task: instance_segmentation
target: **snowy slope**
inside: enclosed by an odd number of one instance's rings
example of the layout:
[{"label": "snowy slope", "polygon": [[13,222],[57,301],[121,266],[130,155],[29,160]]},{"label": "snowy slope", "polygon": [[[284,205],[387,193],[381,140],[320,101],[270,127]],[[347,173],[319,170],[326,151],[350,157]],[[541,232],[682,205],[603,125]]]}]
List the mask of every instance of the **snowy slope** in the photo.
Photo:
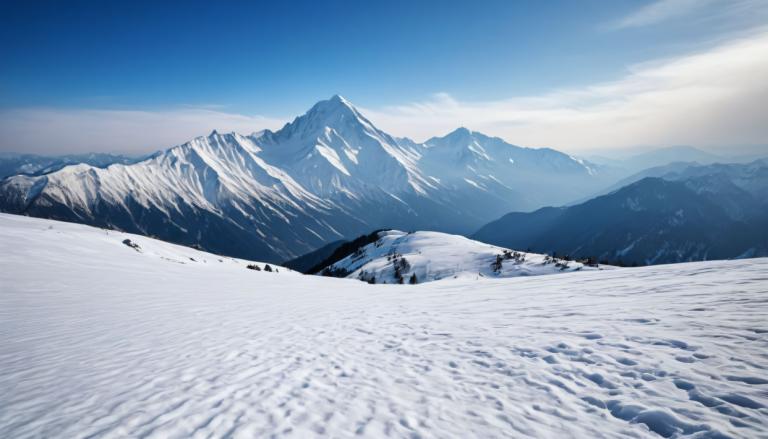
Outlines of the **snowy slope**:
[{"label": "snowy slope", "polygon": [[[336,96],[321,102],[276,132],[265,130],[248,135],[213,133],[158,153],[138,163],[116,164],[103,168],[82,164],[74,165],[43,175],[10,177],[0,182],[0,211],[83,223],[153,236],[185,245],[196,245],[213,252],[270,261],[282,261],[310,252],[328,243],[381,228],[432,229],[453,233],[468,233],[509,211],[562,202],[604,186],[601,176],[585,163],[553,150],[520,148],[473,132],[471,136],[451,135],[422,144],[395,138],[373,126],[347,99]],[[456,159],[484,148],[482,163]]]},{"label": "snowy slope", "polygon": [[[218,273],[228,272],[232,270],[245,271],[250,275],[263,270],[267,264],[208,253],[191,248],[177,245],[138,235],[70,223],[4,214],[0,214],[0,245],[3,253],[17,252],[29,255],[26,261],[29,269],[35,270],[36,252],[47,252],[49,246],[64,253],[58,255],[54,253],[49,256],[66,259],[68,253],[84,255],[88,262],[88,266],[95,271],[106,270],[119,266],[152,267],[160,270],[177,265],[187,265],[193,270],[213,270]],[[264,274],[279,274],[287,276],[298,276],[302,274],[281,266],[272,264],[269,268],[274,271]],[[249,265],[256,268],[247,269]]]},{"label": "snowy slope", "polygon": [[[451,279],[413,286],[369,285],[357,281],[248,270],[239,263],[217,262],[196,252],[136,237],[147,253],[139,253],[101,229],[0,214],[0,437],[148,437],[409,437],[440,438],[491,437],[634,437],[759,438],[768,430],[768,386],[767,259],[707,262],[520,278]],[[161,247],[175,258],[194,257],[208,261],[180,264],[147,254]]]},{"label": "snowy slope", "polygon": [[405,283],[411,282],[420,283],[448,278],[467,277],[475,279],[479,277],[509,277],[564,273],[582,270],[586,271],[604,269],[585,265],[579,262],[559,260],[540,254],[519,252],[474,241],[461,236],[435,232],[418,232],[406,233],[401,231],[392,230],[379,233],[379,239],[329,266],[323,273],[378,283],[398,283],[401,279]]}]

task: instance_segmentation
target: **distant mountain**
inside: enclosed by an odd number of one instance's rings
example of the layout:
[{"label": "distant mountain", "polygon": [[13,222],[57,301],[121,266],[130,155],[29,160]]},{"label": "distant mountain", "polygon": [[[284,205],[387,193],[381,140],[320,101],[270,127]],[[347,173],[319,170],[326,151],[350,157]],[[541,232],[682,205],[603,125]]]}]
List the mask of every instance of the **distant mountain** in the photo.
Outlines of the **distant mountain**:
[{"label": "distant mountain", "polygon": [[[700,165],[695,163],[677,162],[644,170],[626,178],[613,185],[612,189],[604,192],[608,193],[647,177],[657,177],[672,181],[685,181],[688,186],[698,192],[707,193],[714,197],[713,201],[725,204],[728,215],[736,219],[756,215],[765,210],[768,199],[768,159],[762,159],[744,164],[720,164]],[[742,212],[745,208],[748,212]]]},{"label": "distant mountain", "polygon": [[140,158],[104,153],[97,153],[77,154],[58,156],[45,156],[30,154],[19,154],[7,153],[0,155],[0,179],[10,176],[21,174],[36,175],[48,173],[56,171],[68,165],[84,163],[96,167],[102,168],[115,163],[128,164],[142,160]]},{"label": "distant mountain", "polygon": [[695,162],[673,162],[664,165],[647,168],[623,178],[609,187],[592,196],[582,201],[593,198],[598,195],[602,195],[610,193],[623,187],[648,177],[661,177],[685,170],[686,169],[693,166],[699,166],[699,164]]},{"label": "distant mountain", "polygon": [[343,253],[338,252],[325,268],[320,269],[317,274],[355,279],[371,283],[419,283],[458,277],[487,277],[492,278],[543,275],[585,270],[601,269],[594,265],[586,265],[582,262],[554,259],[546,255],[519,252],[482,243],[460,236],[434,232],[417,232],[407,233],[395,230],[387,230],[360,237],[348,245]]},{"label": "distant mountain", "polygon": [[574,206],[542,209],[531,213],[511,213],[481,228],[472,238],[485,242],[511,247],[578,257],[592,256],[600,260],[630,264],[649,264],[768,255],[768,162],[757,161],[749,164],[690,166],[664,173],[659,177],[647,177],[607,194]]},{"label": "distant mountain", "polygon": [[275,132],[266,130],[247,135],[214,133],[166,150],[137,163],[115,164],[105,168],[84,164],[73,165],[41,175],[17,175],[0,182],[0,211],[71,221],[149,235],[218,253],[273,262],[290,259],[338,241],[380,228],[425,229],[467,234],[507,211],[533,209],[549,204],[564,202],[580,193],[591,193],[613,181],[598,167],[554,150],[521,148],[464,128],[422,144],[395,138],[377,128],[343,97],[336,96],[316,104],[306,113]]},{"label": "distant mountain", "polygon": [[661,166],[676,162],[693,162],[704,165],[728,160],[726,158],[691,146],[672,146],[670,147],[660,148],[635,155],[623,160],[623,164],[631,170],[641,170],[653,167]]},{"label": "distant mountain", "polygon": [[700,164],[709,164],[719,162],[745,162],[754,160],[754,158],[741,160],[733,157],[714,154],[691,146],[671,146],[648,150],[641,153],[629,154],[618,152],[609,152],[602,154],[587,154],[583,157],[591,162],[601,165],[625,176],[650,168],[662,166],[677,162],[686,162]]},{"label": "distant mountain", "polygon": [[542,199],[557,200],[553,203],[563,203],[571,200],[598,184],[609,179],[598,166],[549,148],[532,149],[512,145],[496,137],[490,137],[464,128],[460,128],[443,137],[434,137],[425,142],[423,150],[422,170],[429,176],[440,176],[439,181],[444,187],[453,191],[460,191],[469,186],[497,195],[508,203],[510,199],[516,204],[530,209],[540,207]]}]

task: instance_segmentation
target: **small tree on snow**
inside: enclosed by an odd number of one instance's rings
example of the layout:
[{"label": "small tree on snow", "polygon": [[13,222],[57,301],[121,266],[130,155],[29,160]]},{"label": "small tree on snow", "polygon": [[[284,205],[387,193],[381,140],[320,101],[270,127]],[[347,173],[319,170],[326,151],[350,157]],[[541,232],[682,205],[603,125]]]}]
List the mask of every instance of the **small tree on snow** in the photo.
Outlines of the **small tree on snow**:
[{"label": "small tree on snow", "polygon": [[409,283],[412,284],[417,284],[418,282],[417,276],[414,272],[410,278]]},{"label": "small tree on snow", "polygon": [[497,273],[501,272],[503,259],[502,255],[496,255],[496,259],[495,260],[491,265],[492,271],[496,273]]}]

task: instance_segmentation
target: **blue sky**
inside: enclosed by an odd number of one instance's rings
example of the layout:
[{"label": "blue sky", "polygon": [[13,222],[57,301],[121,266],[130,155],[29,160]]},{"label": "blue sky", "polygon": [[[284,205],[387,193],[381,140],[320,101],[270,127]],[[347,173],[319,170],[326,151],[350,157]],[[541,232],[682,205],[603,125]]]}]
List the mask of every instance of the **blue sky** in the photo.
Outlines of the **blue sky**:
[{"label": "blue sky", "polygon": [[[599,141],[594,133],[572,143],[549,136],[509,128],[531,123],[522,114],[540,110],[542,101],[561,100],[548,106],[560,111],[576,108],[606,96],[582,96],[578,102],[563,102],[562,93],[568,96],[626,81],[640,71],[757,41],[759,47],[747,49],[759,57],[768,16],[764,0],[583,0],[567,1],[443,1],[183,2],[3,2],[0,6],[0,127],[0,150],[46,152],[42,145],[57,141],[71,150],[141,151],[171,146],[210,128],[246,130],[277,127],[318,101],[338,92],[369,112],[372,120],[394,134],[423,138],[445,132],[451,124],[468,125],[517,143],[575,149],[613,147],[609,140]],[[634,145],[679,143],[687,139],[674,135],[664,138],[635,139]],[[106,137],[77,137],[85,124]],[[483,110],[499,113],[512,115],[501,121],[483,117]],[[751,145],[764,133],[759,131],[734,142]],[[619,138],[615,147],[633,146],[628,139]],[[449,107],[456,108],[448,115],[434,114]],[[110,142],[110,132],[124,140]],[[760,93],[765,84],[755,77]],[[143,126],[141,135],[129,131]],[[50,128],[51,139],[42,135]]]}]

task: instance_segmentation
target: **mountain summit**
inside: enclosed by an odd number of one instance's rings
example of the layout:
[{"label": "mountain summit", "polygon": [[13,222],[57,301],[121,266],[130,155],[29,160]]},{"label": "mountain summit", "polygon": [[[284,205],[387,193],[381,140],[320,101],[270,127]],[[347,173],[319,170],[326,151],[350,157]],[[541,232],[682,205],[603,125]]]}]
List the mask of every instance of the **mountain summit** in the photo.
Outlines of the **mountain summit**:
[{"label": "mountain summit", "polygon": [[443,138],[433,138],[422,144],[394,137],[378,128],[346,99],[336,95],[315,105],[276,132],[265,130],[247,136],[215,131],[132,164],[116,164],[103,168],[80,164],[42,175],[9,177],[0,183],[0,211],[71,221],[144,234],[222,254],[278,262],[315,249],[329,242],[358,235],[377,228],[424,229],[464,234],[509,211],[563,203],[597,190],[607,183],[590,165],[554,150],[522,148],[462,127]]},{"label": "mountain summit", "polygon": [[382,190],[389,193],[414,191],[422,194],[426,193],[424,186],[428,184],[418,171],[414,155],[400,146],[396,139],[377,128],[343,97],[337,95],[328,100],[318,102],[306,113],[276,132],[266,132],[255,141],[264,146],[264,156],[271,162],[276,163],[293,175],[306,187],[321,196],[345,196]]}]

